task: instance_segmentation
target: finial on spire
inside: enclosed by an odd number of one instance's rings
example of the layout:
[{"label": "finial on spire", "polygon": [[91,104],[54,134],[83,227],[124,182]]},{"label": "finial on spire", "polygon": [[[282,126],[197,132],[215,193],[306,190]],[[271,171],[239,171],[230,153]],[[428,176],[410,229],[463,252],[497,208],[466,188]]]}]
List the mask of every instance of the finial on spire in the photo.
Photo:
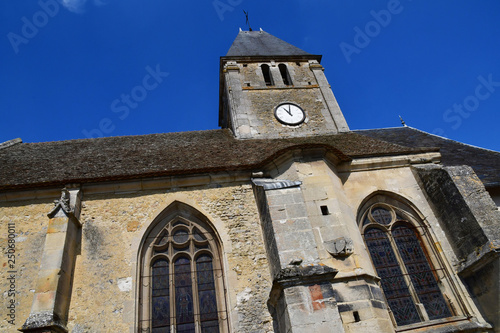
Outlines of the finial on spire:
[{"label": "finial on spire", "polygon": [[248,25],[249,31],[252,31],[252,27],[251,29],[248,16],[248,11],[247,13],[244,9],[243,11],[246,17],[246,24]]},{"label": "finial on spire", "polygon": [[402,125],[405,127],[407,127],[406,123],[405,122],[401,116],[399,115],[400,120]]}]

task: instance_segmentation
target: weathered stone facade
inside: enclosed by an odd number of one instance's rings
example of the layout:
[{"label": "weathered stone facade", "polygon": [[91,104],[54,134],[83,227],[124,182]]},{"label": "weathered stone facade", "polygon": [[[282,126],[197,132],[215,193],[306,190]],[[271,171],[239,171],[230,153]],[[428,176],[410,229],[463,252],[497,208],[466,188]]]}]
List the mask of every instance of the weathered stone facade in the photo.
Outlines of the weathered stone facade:
[{"label": "weathered stone facade", "polygon": [[[264,32],[241,32],[229,53],[221,61],[221,125],[232,130],[235,137],[228,138],[226,132],[202,134],[143,137],[109,140],[99,139],[48,146],[41,145],[18,150],[20,142],[0,148],[0,157],[13,171],[20,158],[42,168],[41,181],[25,179],[16,184],[17,174],[0,183],[0,246],[4,255],[0,279],[2,306],[0,328],[3,332],[154,332],[153,326],[172,333],[183,324],[191,332],[205,332],[207,321],[218,332],[300,333],[311,332],[500,332],[499,268],[500,214],[489,193],[471,168],[463,166],[446,167],[440,164],[441,156],[437,149],[404,147],[346,132],[348,128],[319,63],[321,57],[308,54]],[[121,147],[126,139],[141,141],[134,149],[144,160],[143,164],[127,160],[128,149],[109,157],[110,162],[83,173],[79,166],[53,178],[46,168],[72,164],[72,159],[49,160],[43,155],[53,147],[86,145],[87,150],[99,154],[106,143]],[[273,115],[277,104],[293,103],[304,109],[307,120],[295,126],[286,126]],[[215,321],[203,320],[205,305],[201,291],[214,292],[217,312]],[[189,271],[191,287],[174,277],[178,258],[192,258]],[[209,274],[204,276],[198,262],[197,253],[211,254]],[[172,157],[155,170],[146,156],[161,154]],[[225,144],[198,150],[195,143],[209,137]],[[275,83],[267,86],[260,65],[268,64]],[[118,174],[106,173],[118,160],[128,164]],[[278,64],[286,64],[292,84],[286,84]],[[178,232],[190,224],[189,246]],[[190,305],[195,318],[185,324],[179,314],[189,313]],[[154,149],[161,145],[171,146],[160,152]],[[227,161],[216,152],[227,151]],[[183,161],[182,148],[191,158]],[[168,263],[154,271],[160,260]],[[256,49],[252,37],[262,41]]]},{"label": "weathered stone facade", "polygon": [[[8,332],[16,332],[16,328],[20,327],[29,315],[37,281],[37,277],[41,259],[40,252],[44,245],[48,224],[47,213],[53,208],[52,200],[46,199],[39,200],[4,202],[0,203],[0,226],[1,230],[0,247],[3,255],[0,285],[2,304],[2,317],[0,323],[0,330]],[[13,228],[14,239],[15,243],[14,251],[9,251],[9,228]],[[15,261],[5,255],[7,253],[15,255]],[[12,281],[8,280],[11,275],[16,278]],[[14,308],[6,308],[11,305],[13,300]],[[14,320],[14,325],[8,322]]]}]

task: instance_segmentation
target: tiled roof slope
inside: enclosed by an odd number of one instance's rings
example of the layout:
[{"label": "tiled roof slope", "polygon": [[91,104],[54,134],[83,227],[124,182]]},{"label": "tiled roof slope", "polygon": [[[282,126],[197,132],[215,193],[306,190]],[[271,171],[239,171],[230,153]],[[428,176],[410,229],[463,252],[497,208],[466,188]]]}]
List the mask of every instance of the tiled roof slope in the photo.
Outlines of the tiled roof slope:
[{"label": "tiled roof slope", "polygon": [[471,166],[487,188],[500,186],[500,152],[493,151],[476,147],[434,135],[409,127],[400,127],[398,128],[392,128],[365,130],[359,130],[354,132],[378,139],[409,147],[439,147],[442,155],[442,164],[446,166],[465,165]]},{"label": "tiled roof slope", "polygon": [[225,57],[272,56],[312,56],[312,55],[264,31],[240,31]]},{"label": "tiled roof slope", "polygon": [[300,147],[323,146],[331,150],[343,160],[348,160],[352,157],[385,155],[394,155],[422,151],[369,138],[355,133],[351,133],[303,138],[264,140],[236,140],[228,129],[215,130],[89,139],[39,143],[20,143],[0,150],[0,190],[22,188],[28,188],[121,179],[134,179],[146,177],[186,174],[227,170],[255,170],[288,148],[296,146]]}]

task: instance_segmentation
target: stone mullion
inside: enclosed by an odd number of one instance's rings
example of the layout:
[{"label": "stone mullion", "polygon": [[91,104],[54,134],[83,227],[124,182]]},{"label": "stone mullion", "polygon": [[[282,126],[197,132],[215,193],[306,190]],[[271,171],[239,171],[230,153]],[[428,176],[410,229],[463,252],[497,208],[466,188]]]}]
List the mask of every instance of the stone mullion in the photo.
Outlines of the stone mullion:
[{"label": "stone mullion", "polygon": [[191,225],[189,236],[189,249],[191,260],[190,259],[191,274],[192,288],[193,296],[192,294],[193,300],[193,311],[195,327],[195,333],[201,333],[201,316],[199,307],[198,284],[196,267],[195,256],[195,251],[193,239],[193,229]]},{"label": "stone mullion", "polygon": [[172,328],[172,332],[175,332],[176,323],[175,302],[175,289],[174,276],[175,272],[174,272],[173,249],[173,242],[172,229],[169,225],[168,232],[168,236],[167,241],[168,243],[167,248],[167,252],[169,267],[169,298],[170,304],[169,302],[170,307],[169,311],[170,319],[170,327]]},{"label": "stone mullion", "polygon": [[147,279],[145,279],[147,283],[146,287],[142,286],[145,291],[143,298],[141,300],[143,303],[143,314],[147,314],[147,318],[143,315],[141,319],[143,321],[141,324],[142,331],[150,332],[152,325],[152,306],[151,308],[152,300],[152,296],[153,292],[152,291],[153,287],[152,278],[153,280],[152,273],[152,266],[151,264],[153,255],[152,244],[149,250],[150,254],[147,257],[146,264],[143,270],[147,272]]}]

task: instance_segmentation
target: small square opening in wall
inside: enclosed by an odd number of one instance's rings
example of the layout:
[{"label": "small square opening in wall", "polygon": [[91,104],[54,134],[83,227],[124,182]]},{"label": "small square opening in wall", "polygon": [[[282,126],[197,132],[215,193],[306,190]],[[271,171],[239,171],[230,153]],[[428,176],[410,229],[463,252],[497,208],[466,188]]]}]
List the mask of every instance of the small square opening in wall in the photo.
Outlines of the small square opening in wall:
[{"label": "small square opening in wall", "polygon": [[353,311],[353,314],[355,322],[360,322],[360,317],[358,311]]},{"label": "small square opening in wall", "polygon": [[250,83],[246,83],[246,86],[249,87],[252,85]]},{"label": "small square opening in wall", "polygon": [[325,205],[321,206],[320,205],[320,210],[321,208],[322,215],[328,215],[330,214],[327,206]]},{"label": "small square opening in wall", "polygon": [[312,85],[312,83],[310,82],[308,82],[308,85]]},{"label": "small square opening in wall", "polygon": [[243,67],[247,67],[248,65],[247,64],[243,64]]}]

